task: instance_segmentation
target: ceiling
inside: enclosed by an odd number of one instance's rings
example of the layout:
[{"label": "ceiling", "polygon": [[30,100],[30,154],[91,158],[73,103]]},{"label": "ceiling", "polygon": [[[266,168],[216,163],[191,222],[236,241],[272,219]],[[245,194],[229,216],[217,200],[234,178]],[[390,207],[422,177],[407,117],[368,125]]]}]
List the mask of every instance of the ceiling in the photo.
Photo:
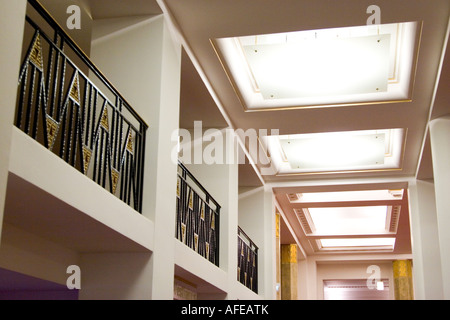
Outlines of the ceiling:
[{"label": "ceiling", "polygon": [[[411,96],[407,101],[385,101],[381,103],[366,103],[325,107],[292,108],[275,110],[255,111],[246,110],[241,101],[237,90],[213,43],[220,38],[365,25],[369,16],[366,9],[373,3],[369,1],[341,0],[291,0],[275,1],[269,0],[247,1],[232,0],[224,1],[198,0],[133,0],[133,4],[124,9],[120,1],[108,1],[108,7],[103,0],[85,0],[90,3],[93,18],[109,18],[123,15],[158,14],[153,4],[158,4],[175,31],[179,33],[183,46],[181,92],[180,127],[192,129],[194,120],[202,120],[204,128],[229,128],[246,130],[277,129],[280,135],[400,128],[406,132],[400,166],[394,170],[356,170],[279,175],[276,171],[267,174],[254,158],[239,166],[239,186],[265,186],[272,187],[283,215],[281,230],[284,243],[300,242],[305,248],[305,254],[317,254],[311,246],[294,213],[294,207],[286,200],[289,193],[359,190],[402,189],[407,188],[407,180],[411,178],[432,179],[431,153],[427,126],[429,120],[450,112],[450,62],[446,48],[450,8],[450,0],[434,0],[432,7],[427,0],[411,0],[406,3],[401,0],[378,0],[377,5],[381,10],[381,24],[416,21],[421,25],[416,40],[416,57],[412,79]],[[410,242],[407,194],[402,201],[395,253],[410,253]]]},{"label": "ceiling", "polygon": [[[352,191],[368,191],[388,189],[393,190],[403,190],[408,186],[404,183],[374,184],[367,183],[358,185],[345,184],[337,186],[308,186],[278,187],[273,189],[276,198],[284,218],[285,228],[290,225],[297,240],[290,234],[281,239],[282,244],[299,242],[302,248],[299,256],[304,257],[319,254],[362,253],[372,253],[405,254],[411,253],[410,228],[409,220],[408,197],[407,192],[403,192],[403,197],[398,199],[371,199],[367,198],[350,200],[336,198],[330,196],[324,200],[303,202],[290,200],[289,196],[295,194],[301,194],[314,192],[322,195],[331,193],[337,194]],[[398,210],[395,216],[387,217],[386,232],[363,232],[349,233],[351,236],[339,232],[323,234],[307,228],[314,228],[314,219],[297,214],[296,211],[302,213],[303,209],[310,210],[314,208],[329,208],[335,210],[343,208],[347,210],[363,207],[377,207],[380,206],[392,206],[394,210]],[[316,240],[332,238],[337,239],[344,238],[360,239],[390,237],[395,238],[395,248],[366,246],[354,247],[341,247],[325,249],[318,247]],[[392,231],[387,233],[389,226],[393,226]],[[341,224],[348,224],[347,220]],[[280,232],[283,236],[283,228]]]},{"label": "ceiling", "polygon": [[[232,128],[250,129],[277,129],[283,134],[311,133],[394,128],[407,128],[407,135],[403,161],[401,168],[396,174],[402,176],[415,176],[431,106],[448,24],[449,0],[435,1],[431,7],[426,0],[409,1],[406,7],[402,1],[379,1],[382,23],[392,23],[404,21],[422,21],[423,25],[412,101],[324,108],[304,108],[276,111],[246,112],[241,103],[211,43],[212,39],[239,36],[338,27],[364,25],[368,16],[366,10],[370,3],[365,1],[341,1],[338,7],[335,1],[283,1],[283,3],[264,0],[255,2],[229,1],[224,2],[195,0],[176,1],[172,0],[161,0],[163,8],[183,37],[185,49],[215,97],[215,101]],[[291,176],[268,175],[263,177],[266,182],[319,179],[323,179],[323,175]],[[391,176],[391,172],[377,172],[352,172],[351,177]],[[326,177],[348,177],[348,174],[335,173]],[[448,113],[445,108],[440,113]],[[447,91],[440,94],[447,95]]]},{"label": "ceiling", "polygon": [[[262,165],[240,165],[240,186],[266,185],[272,187],[284,218],[282,225],[283,242],[290,243],[297,241],[301,243],[307,255],[320,253],[315,251],[294,212],[294,206],[287,199],[287,194],[292,193],[355,190],[402,189],[407,188],[407,179],[417,177],[424,179],[433,179],[427,125],[430,119],[450,112],[449,71],[450,63],[449,59],[441,60],[445,53],[450,7],[450,0],[435,0],[432,6],[425,0],[402,1],[398,0],[381,0],[376,3],[381,8],[381,24],[418,21],[421,28],[416,40],[417,57],[412,79],[412,96],[406,101],[386,101],[382,103],[358,104],[324,107],[293,108],[259,111],[249,111],[242,102],[239,92],[214,42],[221,38],[365,25],[369,15],[366,10],[373,3],[366,1],[343,0],[338,3],[332,0],[308,1],[289,0],[279,1],[261,0],[257,1],[157,0],[164,12],[183,40],[183,73],[182,90],[182,125],[189,126],[193,119],[206,121],[211,120],[212,126],[225,123],[233,129],[268,129],[278,129],[280,135],[400,128],[406,132],[399,167],[394,170],[355,170],[298,174],[266,174]],[[411,253],[409,226],[408,201],[406,191],[402,201],[394,253]],[[201,115],[214,113],[213,109],[219,110],[221,115],[215,114],[210,118]],[[202,103],[183,103],[193,100],[207,99]],[[210,94],[200,99],[203,93],[207,87]],[[351,205],[369,205],[362,201]],[[194,84],[201,80],[203,84]]]}]

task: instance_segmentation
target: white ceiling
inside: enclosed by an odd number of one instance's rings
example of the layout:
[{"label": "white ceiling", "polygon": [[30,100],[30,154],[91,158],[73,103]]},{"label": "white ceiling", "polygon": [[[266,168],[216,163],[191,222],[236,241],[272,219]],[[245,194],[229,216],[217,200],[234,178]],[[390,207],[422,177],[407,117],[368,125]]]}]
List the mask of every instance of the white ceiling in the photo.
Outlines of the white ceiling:
[{"label": "white ceiling", "polygon": [[[281,134],[307,133],[395,128],[407,128],[408,132],[403,166],[398,175],[415,175],[432,102],[435,84],[448,24],[449,0],[436,0],[431,7],[429,1],[419,0],[409,1],[407,6],[401,1],[380,1],[376,4],[381,8],[381,23],[391,23],[406,21],[423,21],[423,27],[412,103],[390,103],[375,105],[360,105],[335,108],[320,108],[256,112],[245,112],[210,42],[211,39],[249,35],[337,27],[363,25],[368,17],[366,10],[369,4],[364,1],[357,2],[349,0],[338,2],[329,0],[315,1],[302,1],[294,0],[279,2],[265,0],[248,2],[238,1],[176,0],[160,0],[165,12],[169,15],[183,37],[186,50],[200,72],[204,75],[203,79],[210,85],[217,98],[218,104],[233,128],[279,129]],[[265,176],[265,181],[296,180],[305,178],[296,176],[292,178],[286,177]],[[372,176],[388,176],[389,172],[357,173],[351,177]],[[323,177],[307,175],[306,180]]]},{"label": "white ceiling", "polygon": [[[293,212],[293,208],[286,200],[286,193],[315,189],[317,191],[349,189],[356,190],[363,189],[406,188],[404,181],[411,177],[432,178],[429,144],[426,137],[428,119],[450,112],[449,69],[450,61],[444,60],[442,67],[441,60],[446,43],[450,9],[450,0],[427,1],[423,0],[413,0],[406,2],[399,0],[381,0],[376,3],[381,8],[381,24],[414,21],[423,23],[411,102],[395,102],[320,108],[303,108],[273,111],[246,112],[211,43],[214,39],[230,37],[329,28],[365,25],[369,16],[366,12],[367,7],[372,4],[366,1],[300,0],[273,1],[269,0],[249,1],[230,0],[226,1],[194,0],[157,0],[183,40],[183,46],[204,83],[209,87],[215,103],[230,127],[237,129],[279,129],[280,134],[319,133],[324,132],[404,128],[407,132],[401,168],[395,171],[383,170],[325,174],[284,175],[258,175],[267,185],[275,187],[274,191],[286,221],[283,221],[282,230],[287,230],[290,223],[294,233],[286,235],[282,242],[294,242],[296,237],[305,247],[308,255],[314,253]],[[410,240],[407,198],[405,196],[401,211],[395,253],[410,253]],[[259,170],[248,165],[240,167],[242,177],[249,176],[253,178],[252,182],[240,181],[242,186],[258,184],[251,169]],[[441,66],[443,71],[439,88],[437,82]],[[195,113],[198,108],[191,105],[188,110]],[[358,178],[365,179],[355,184]],[[378,181],[372,184],[367,181]]]},{"label": "white ceiling", "polygon": [[[414,21],[423,23],[411,102],[395,102],[320,108],[303,108],[273,111],[246,112],[210,41],[218,38],[364,25],[369,17],[366,11],[371,2],[348,0],[285,0],[281,1],[265,0],[252,1],[232,0],[222,1],[200,0],[133,0],[133,6],[127,6],[126,15],[155,14],[154,5],[158,3],[174,30],[180,34],[183,44],[180,123],[183,128],[192,128],[194,120],[204,120],[204,127],[221,128],[228,126],[235,129],[278,129],[281,134],[291,134],[400,128],[407,130],[401,169],[393,171],[384,170],[325,174],[283,175],[260,175],[258,166],[240,165],[240,186],[255,186],[263,183],[273,187],[280,206],[284,213],[281,229],[284,236],[282,243],[302,242],[308,249],[308,241],[295,219],[292,207],[285,201],[287,193],[310,191],[327,191],[398,188],[407,188],[407,179],[417,177],[424,179],[433,179],[427,126],[428,120],[450,112],[450,62],[446,46],[450,7],[450,0],[433,0],[432,5],[426,0],[379,0],[376,4],[381,8],[381,24]],[[410,239],[407,198],[405,196],[401,211],[395,253],[410,253]],[[116,17],[126,13],[121,1],[108,1],[108,7],[103,0],[86,0],[91,4],[93,18]],[[313,250],[307,249],[309,254],[314,254]]]}]

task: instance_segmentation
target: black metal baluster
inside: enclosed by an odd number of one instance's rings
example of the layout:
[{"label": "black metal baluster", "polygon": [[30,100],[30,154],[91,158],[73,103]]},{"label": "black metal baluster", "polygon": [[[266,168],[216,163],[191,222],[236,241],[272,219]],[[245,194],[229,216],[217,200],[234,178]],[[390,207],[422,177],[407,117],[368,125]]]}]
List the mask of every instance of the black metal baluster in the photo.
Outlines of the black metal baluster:
[{"label": "black metal baluster", "polygon": [[76,165],[76,157],[77,143],[77,139],[80,133],[78,129],[79,125],[78,124],[80,120],[80,106],[76,104],[75,109],[74,115],[75,114],[73,134],[71,146],[71,164],[74,168]]},{"label": "black metal baluster", "polygon": [[91,148],[91,144],[90,146],[89,141],[90,133],[89,135],[90,125],[91,108],[92,102],[93,86],[89,82],[86,86],[86,101],[84,111],[85,109],[85,117],[83,117],[85,125],[84,135],[85,135],[84,139],[84,143],[87,147]]},{"label": "black metal baluster", "polygon": [[[65,134],[66,138],[66,142],[65,143],[66,147],[65,154],[65,161],[70,164],[70,157],[72,145],[71,146],[72,141],[73,127],[73,121],[74,113],[75,103],[69,99],[69,102],[67,106],[67,111],[69,112],[69,116],[67,118],[68,124],[67,129],[67,133]],[[67,117],[67,113],[66,111],[66,115]]]},{"label": "black metal baluster", "polygon": [[[48,64],[46,79],[45,83],[46,85],[46,96],[48,100],[47,101],[47,107],[50,107],[49,111],[47,109],[44,111],[52,116],[50,104],[49,98],[50,99],[52,91],[51,84],[52,75],[53,71],[53,57],[55,53],[55,51],[52,43],[49,43],[49,51]],[[54,43],[55,41],[57,39],[54,39]]]},{"label": "black metal baluster", "polygon": [[132,161],[130,160],[131,156],[129,152],[127,150],[126,153],[126,162],[127,164],[126,169],[127,167],[126,174],[126,188],[125,197],[124,201],[128,204],[130,204],[130,200],[131,182],[131,171]]},{"label": "black metal baluster", "polygon": [[[98,139],[99,139],[98,137],[95,141],[95,144],[93,144],[93,151],[95,156],[94,159],[94,164],[92,180],[98,183],[97,180],[96,175],[97,177],[98,158],[99,156],[99,146]],[[97,133],[98,136],[101,134]]]},{"label": "black metal baluster", "polygon": [[[62,126],[60,131],[61,135],[60,148],[59,154],[60,158],[64,159],[65,149],[64,151],[65,146],[66,132],[67,120],[67,116],[63,116],[66,115],[67,115],[67,107],[65,107],[62,112],[63,112],[60,118]],[[69,102],[68,100],[67,105]]]},{"label": "black metal baluster", "polygon": [[110,170],[108,169],[109,161],[109,139],[110,133],[105,130],[105,142],[104,151],[102,152],[103,158],[104,156],[103,163],[103,174],[101,184],[104,189],[106,185],[106,180],[107,174],[109,177]]},{"label": "black metal baluster", "polygon": [[59,91],[59,95],[58,102],[56,106],[56,121],[60,121],[62,115],[61,114],[62,110],[60,109],[64,108],[63,102],[64,100],[64,85],[65,81],[66,65],[66,58],[63,54],[62,57],[62,62],[61,60],[62,65],[62,69],[60,75]]},{"label": "black metal baluster", "polygon": [[94,142],[97,143],[95,140],[97,139],[98,132],[99,128],[97,127],[96,126],[95,120],[96,116],[96,110],[98,98],[98,94],[99,95],[97,90],[95,90],[94,98],[94,102],[92,106],[92,122],[91,127],[92,125],[91,134],[91,147],[93,150],[94,146]]},{"label": "black metal baluster", "polygon": [[32,75],[30,79],[31,82],[30,86],[31,90],[30,91],[29,90],[27,107],[25,117],[25,127],[24,132],[28,134],[29,134],[30,130],[30,126],[32,109],[34,97],[35,85],[36,72],[36,68],[33,64],[32,66]]},{"label": "black metal baluster", "polygon": [[16,124],[15,125],[19,128],[21,128],[23,114],[23,110],[25,102],[27,83],[28,77],[28,73],[30,65],[28,62],[24,70],[24,74],[22,74],[20,82],[20,87],[19,98],[17,108]]},{"label": "black metal baluster", "polygon": [[[44,89],[42,86],[42,72],[40,71],[39,70],[38,75],[37,95],[34,108],[33,122],[32,127],[32,131],[31,135],[33,139],[37,138],[38,127],[39,123],[39,113],[41,105],[43,100],[42,93]],[[46,110],[44,109],[43,113]]]},{"label": "black metal baluster", "polygon": [[99,158],[100,156],[98,167],[98,177],[96,182],[101,185],[103,171],[104,159],[104,144],[105,130],[102,128],[100,128],[100,147]]}]

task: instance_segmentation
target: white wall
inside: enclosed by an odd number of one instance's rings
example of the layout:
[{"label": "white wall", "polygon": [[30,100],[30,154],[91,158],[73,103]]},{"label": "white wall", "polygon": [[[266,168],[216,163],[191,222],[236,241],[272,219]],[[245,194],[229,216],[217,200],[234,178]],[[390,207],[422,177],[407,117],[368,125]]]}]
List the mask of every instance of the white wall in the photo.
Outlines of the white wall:
[{"label": "white wall", "polygon": [[90,253],[86,254],[81,254],[80,261],[82,281],[79,296],[79,300],[150,300],[152,292],[150,286],[149,280],[152,276],[150,266],[150,253]]},{"label": "white wall", "polygon": [[[239,283],[237,281],[237,239],[238,217],[238,163],[233,161],[229,164],[209,164],[199,161],[201,163],[195,164],[184,163],[188,169],[211,195],[221,206],[220,215],[220,232],[219,265],[222,270],[226,272],[228,285],[226,298],[232,300],[239,298],[239,293],[236,287]],[[232,154],[236,155],[237,145],[234,137],[228,137],[232,139],[227,141],[223,140],[223,153],[225,156],[233,150]],[[201,158],[203,148],[209,143],[202,144],[201,137],[197,137],[201,139],[194,142],[191,147],[195,145],[200,146],[197,150]],[[214,133],[226,138],[226,130],[221,130]],[[194,150],[192,150],[192,159],[194,159]]]},{"label": "white wall", "polygon": [[73,250],[69,249],[58,244],[47,240],[41,237],[8,224],[4,222],[3,229],[3,239],[0,248],[0,267],[9,270],[13,270],[23,274],[42,279],[65,285],[69,276],[66,272],[69,265],[78,265],[80,261],[78,253]]},{"label": "white wall", "polygon": [[271,192],[264,189],[264,187],[257,187],[255,188],[248,187],[244,188],[240,188],[239,201],[239,225],[258,247],[258,294],[267,299],[275,299],[276,295],[275,287],[276,271],[275,262],[276,258],[275,243],[275,212]]},{"label": "white wall", "polygon": [[147,283],[149,284],[152,299],[173,299],[175,222],[176,198],[176,180],[177,164],[171,161],[171,151],[176,145],[171,140],[172,133],[178,128],[179,101],[181,62],[181,45],[173,41],[163,16],[119,18],[94,21],[93,28],[93,40],[90,57],[149,126],[147,133],[144,178],[144,194],[142,215],[155,223],[153,254],[150,258]]},{"label": "white wall", "polygon": [[414,296],[416,300],[433,299],[443,299],[442,273],[437,216],[435,200],[434,181],[426,181],[418,180],[414,183],[410,183],[408,191],[412,239],[412,247],[414,267],[413,269],[414,283]]},{"label": "white wall", "polygon": [[450,134],[450,115],[448,114],[439,118],[432,120],[429,125],[433,167],[433,172],[435,191],[436,216],[440,255],[440,260],[442,272],[443,296],[446,299],[450,299],[450,275],[448,271],[450,268],[450,232],[448,232],[450,224],[450,197],[447,195],[450,188],[450,168],[448,159],[450,158],[450,149],[448,141]]},{"label": "white wall", "polygon": [[324,299],[323,280],[356,279],[367,279],[372,274],[367,272],[367,268],[372,265],[377,265],[380,269],[380,279],[389,279],[389,294],[391,299],[394,299],[394,286],[392,266],[392,261],[376,261],[358,262],[341,262],[317,263],[317,299],[322,300]]},{"label": "white wall", "polygon": [[16,101],[17,83],[19,75],[20,63],[26,6],[26,0],[8,1],[10,0],[0,0],[0,43],[2,43],[0,51],[1,66],[0,81],[0,95],[1,99],[0,106],[0,200],[0,238],[2,232],[1,230],[7,185],[7,181],[9,164],[9,152],[11,144],[11,130],[13,126]]},{"label": "white wall", "polygon": [[[40,0],[40,3],[49,11],[52,16],[69,36],[73,39],[80,48],[89,56],[91,45],[91,41],[92,19],[87,9],[82,0]],[[67,25],[68,20],[72,22],[73,11],[67,12],[70,5],[77,5],[80,9],[80,29],[69,29]]]}]

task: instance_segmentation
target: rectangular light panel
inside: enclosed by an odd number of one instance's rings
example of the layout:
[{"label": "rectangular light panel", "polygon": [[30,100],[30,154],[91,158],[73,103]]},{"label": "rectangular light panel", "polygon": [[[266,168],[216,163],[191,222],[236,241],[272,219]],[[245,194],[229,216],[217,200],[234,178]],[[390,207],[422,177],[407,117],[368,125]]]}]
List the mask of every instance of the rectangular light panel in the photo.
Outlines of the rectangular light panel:
[{"label": "rectangular light panel", "polygon": [[292,169],[344,169],[354,167],[381,165],[384,163],[385,151],[385,136],[383,133],[369,134],[323,133],[325,134],[307,135],[299,135],[295,138],[289,139],[280,139],[280,143],[286,157]]},{"label": "rectangular light panel", "polygon": [[393,247],[395,243],[395,238],[348,238],[344,239],[322,239],[320,240],[322,247],[326,248],[339,247],[382,247],[386,246],[387,247]]},{"label": "rectangular light panel", "polygon": [[386,226],[387,206],[362,206],[360,207],[337,207],[309,208],[308,210],[315,228],[315,234],[324,235],[347,235],[370,234],[386,234]]},{"label": "rectangular light panel", "polygon": [[356,94],[374,93],[387,91],[389,72],[390,34],[360,37],[305,39],[284,43],[247,45],[243,46],[244,53],[257,84],[264,99],[273,99],[300,98],[314,96],[322,96]]},{"label": "rectangular light panel", "polygon": [[413,74],[418,22],[405,22],[392,24],[368,25],[323,29],[294,31],[282,33],[264,34],[214,39],[212,44],[237,94],[245,109],[255,110],[286,108],[319,107],[366,103],[377,103],[381,101],[410,101],[411,78]]}]

